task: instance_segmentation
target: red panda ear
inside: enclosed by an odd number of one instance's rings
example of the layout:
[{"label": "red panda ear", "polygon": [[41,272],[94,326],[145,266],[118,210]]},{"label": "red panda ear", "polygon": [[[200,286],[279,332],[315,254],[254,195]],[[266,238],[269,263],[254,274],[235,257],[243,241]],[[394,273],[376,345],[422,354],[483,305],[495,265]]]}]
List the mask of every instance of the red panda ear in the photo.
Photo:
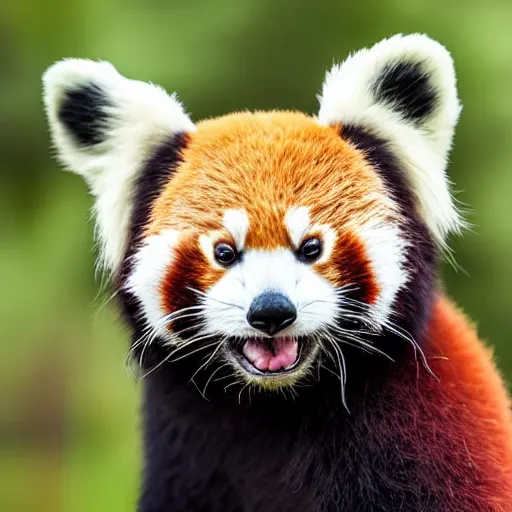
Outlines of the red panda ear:
[{"label": "red panda ear", "polygon": [[194,131],[194,126],[175,96],[170,96],[162,89],[154,85],[125,78],[109,63],[77,59],[68,59],[59,62],[50,67],[43,76],[44,98],[52,138],[60,160],[72,171],[83,176],[95,198],[94,208],[97,232],[101,248],[100,264],[110,271],[115,271],[119,266],[125,250],[132,207],[133,187],[144,165],[161,144],[178,133]]},{"label": "red panda ear", "polygon": [[444,247],[446,235],[452,231],[458,231],[463,224],[454,205],[445,171],[454,131],[461,108],[457,95],[455,71],[450,54],[442,45],[423,35],[397,35],[352,55],[339,65],[335,65],[327,75],[323,85],[318,119],[321,124],[340,124],[344,127],[356,127],[369,132],[386,142],[406,172],[412,191],[415,195],[419,211],[438,243]]}]

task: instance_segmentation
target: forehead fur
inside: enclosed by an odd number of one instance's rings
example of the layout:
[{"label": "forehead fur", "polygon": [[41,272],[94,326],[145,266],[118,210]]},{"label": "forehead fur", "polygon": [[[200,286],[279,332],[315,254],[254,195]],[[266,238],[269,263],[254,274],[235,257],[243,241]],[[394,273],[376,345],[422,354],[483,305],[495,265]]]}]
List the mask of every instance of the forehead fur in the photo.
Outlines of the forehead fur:
[{"label": "forehead fur", "polygon": [[183,152],[183,161],[179,166],[174,177],[163,189],[153,208],[148,234],[158,233],[167,228],[180,230],[192,227],[202,230],[221,229],[225,210],[243,208],[247,213],[249,224],[246,241],[246,247],[271,248],[293,244],[284,219],[289,209],[298,206],[307,207],[314,222],[334,225],[359,224],[376,215],[384,215],[385,194],[383,185],[377,173],[365,160],[363,154],[340,137],[340,126],[321,126],[314,119],[299,113],[272,112],[268,113],[240,113],[200,123]]}]

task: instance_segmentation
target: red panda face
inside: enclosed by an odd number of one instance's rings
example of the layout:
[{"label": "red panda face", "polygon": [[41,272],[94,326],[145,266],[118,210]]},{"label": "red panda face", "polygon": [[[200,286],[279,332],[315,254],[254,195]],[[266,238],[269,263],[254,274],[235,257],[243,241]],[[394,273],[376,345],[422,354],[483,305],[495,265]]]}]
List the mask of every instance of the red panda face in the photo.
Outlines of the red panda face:
[{"label": "red panda face", "polygon": [[397,339],[418,345],[435,292],[437,253],[446,249],[446,236],[462,227],[444,171],[459,110],[452,59],[444,47],[422,35],[393,37],[354,54],[327,74],[323,85],[318,117],[282,112],[236,114],[194,125],[177,99],[156,86],[124,78],[109,63],[72,59],[56,63],[44,75],[45,101],[53,139],[62,163],[85,178],[93,194],[100,265],[110,273],[134,331],[133,351],[139,351],[141,364],[148,372],[195,354],[200,355],[195,373],[213,364],[227,367],[245,382],[272,389],[294,383],[333,361],[343,387],[345,378],[344,348],[351,344],[377,357],[401,346]]},{"label": "red panda face", "polygon": [[340,126],[320,126],[316,120],[294,113],[258,113],[235,115],[199,124],[181,153],[182,161],[153,204],[142,247],[135,256],[136,263],[127,288],[139,298],[148,321],[171,346],[186,343],[188,336],[180,338],[180,330],[198,326],[195,336],[218,344],[218,351],[242,374],[254,382],[269,385],[295,381],[310,369],[327,333],[344,330],[344,324],[355,320],[379,329],[386,323],[397,293],[408,279],[404,266],[406,241],[401,235],[401,217],[397,206],[390,198],[379,175],[362,154],[340,137]]}]

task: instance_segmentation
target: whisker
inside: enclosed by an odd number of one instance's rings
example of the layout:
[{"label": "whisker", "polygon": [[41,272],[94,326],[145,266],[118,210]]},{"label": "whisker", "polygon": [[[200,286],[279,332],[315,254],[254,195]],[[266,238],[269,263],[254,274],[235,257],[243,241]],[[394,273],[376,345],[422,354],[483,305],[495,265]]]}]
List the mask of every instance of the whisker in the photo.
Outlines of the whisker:
[{"label": "whisker", "polygon": [[[342,338],[340,341],[344,342],[343,338],[347,338],[356,343],[356,345],[366,348],[370,352],[379,354],[385,357],[392,362],[395,362],[393,358],[388,354],[375,346],[353,335],[349,335],[348,333],[341,332],[339,333]],[[336,326],[332,328],[336,331]]]},{"label": "whisker", "polygon": [[410,343],[413,347],[415,354],[419,353],[422,360],[423,365],[429,374],[437,380],[440,380],[430,367],[427,359],[425,354],[423,350],[419,344],[408,332],[396,325],[391,325],[388,320],[385,325],[385,326],[389,331]]},{"label": "whisker", "polygon": [[326,366],[323,364],[321,364],[320,367],[323,368],[334,376],[338,379],[339,379],[343,378],[338,374],[332,370],[327,366]]},{"label": "whisker", "polygon": [[216,343],[215,342],[200,347],[197,349],[184,355],[177,359],[171,359],[173,353],[170,354],[166,357],[159,363],[143,375],[141,378],[142,379],[146,378],[149,375],[164,364],[168,362],[170,363],[175,362],[179,360],[189,356],[200,351],[201,350],[208,348],[215,345]]},{"label": "whisker", "polygon": [[340,348],[333,344],[334,349],[337,357],[340,370],[340,375],[344,376],[340,380],[340,390],[341,394],[342,402],[346,410],[350,413],[347,405],[345,393],[346,375],[346,365],[344,357],[342,352]]},{"label": "whisker", "polygon": [[[213,337],[215,335],[212,333],[203,334],[199,333],[196,336],[191,338],[184,343],[179,345],[171,352],[171,356],[173,356],[177,353],[190,346],[200,341]],[[172,360],[172,362],[175,362],[182,359],[182,358],[186,357],[191,354],[186,352],[186,354],[177,358]]]},{"label": "whisker", "polygon": [[[305,308],[313,304],[318,303],[333,304],[339,302],[338,300],[325,300],[331,296],[327,295],[322,298],[318,298],[304,304],[300,306],[299,311],[301,311]],[[350,303],[354,301],[346,296],[335,291],[334,296],[335,299],[341,299],[341,302]],[[358,305],[360,308],[363,304],[367,310],[367,305],[364,305],[364,303],[357,304],[355,301],[353,305]],[[356,291],[357,289],[352,290]]]},{"label": "whisker", "polygon": [[190,379],[189,382],[192,382],[198,391],[204,399],[208,402],[210,402],[204,394],[199,388],[196,382],[192,379]]},{"label": "whisker", "polygon": [[238,400],[240,406],[241,404],[241,396],[243,391],[248,387],[250,383],[248,381],[240,390],[238,396]]},{"label": "whisker", "polygon": [[[105,298],[100,305],[97,310],[95,315],[94,324],[94,329],[96,329],[97,324],[100,314],[107,305],[118,295],[119,291],[119,290],[114,291],[110,296],[105,297]],[[96,297],[93,301],[93,305],[96,305],[97,301],[101,298],[102,293],[101,288]]]},{"label": "whisker", "polygon": [[[192,355],[200,351],[210,347],[214,346],[219,342],[213,342],[208,344],[197,348],[192,351],[182,355],[179,357],[174,359],[174,358],[169,360],[169,362],[175,363],[176,362]],[[211,334],[200,339],[202,340],[212,336]]]},{"label": "whisker", "polygon": [[168,322],[174,322],[174,323],[181,320],[185,318],[192,318],[201,316],[203,313],[203,311],[199,311],[201,312],[190,313],[174,317],[168,320]]},{"label": "whisker", "polygon": [[[228,378],[232,378],[234,376],[230,375],[226,375],[224,376],[213,380],[213,382],[219,382]],[[230,363],[226,363],[226,365],[228,364]]]},{"label": "whisker", "polygon": [[188,289],[205,298],[209,300],[212,300],[221,304],[231,307],[237,308],[243,310],[245,309],[241,306],[236,304],[225,302],[210,296],[207,294],[201,291],[191,287],[187,287]]},{"label": "whisker", "polygon": [[227,389],[232,386],[240,383],[238,379],[235,378],[235,381],[231,383],[224,387],[224,391],[225,393]]},{"label": "whisker", "polygon": [[171,331],[171,334],[176,337],[178,337],[184,333],[198,329],[204,326],[204,322],[199,322],[191,326],[189,326],[178,331]]},{"label": "whisker", "polygon": [[148,326],[143,330],[143,334],[134,342],[132,344],[129,351],[128,352],[125,359],[125,365],[126,363],[127,365],[130,360],[132,354],[136,349],[140,345],[145,342],[147,336],[149,336],[153,330],[152,326]]},{"label": "whisker", "polygon": [[210,356],[205,363],[202,364],[195,372],[191,378],[192,379],[204,368],[211,362],[217,353],[223,345],[225,340],[225,337],[218,342],[218,346],[217,347]]},{"label": "whisker", "polygon": [[142,365],[144,354],[147,348],[154,340],[158,335],[158,330],[154,329],[152,333],[147,338],[146,342],[145,342],[139,358],[139,366],[143,366]]},{"label": "whisker", "polygon": [[[203,392],[203,396],[206,396],[206,390],[209,384],[212,380],[215,374],[217,374],[220,370],[230,364],[227,362],[222,365],[216,368],[212,373],[208,379],[204,387]],[[218,381],[222,379],[217,379],[214,381]],[[228,376],[225,377],[229,377],[229,374]]]}]

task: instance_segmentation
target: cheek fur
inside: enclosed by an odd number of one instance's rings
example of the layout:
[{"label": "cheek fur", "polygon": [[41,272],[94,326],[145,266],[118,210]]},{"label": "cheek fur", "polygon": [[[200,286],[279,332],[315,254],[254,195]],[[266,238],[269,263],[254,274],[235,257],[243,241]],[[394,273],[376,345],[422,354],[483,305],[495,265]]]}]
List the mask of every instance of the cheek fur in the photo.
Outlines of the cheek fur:
[{"label": "cheek fur", "polygon": [[161,284],[162,308],[166,314],[174,313],[180,310],[202,302],[201,296],[195,290],[203,293],[221,278],[225,271],[213,269],[199,246],[198,235],[193,234],[184,236],[174,251],[174,258],[166,272]]},{"label": "cheek fur", "polygon": [[362,241],[354,233],[346,232],[338,235],[328,260],[324,263],[319,264],[314,267],[315,271],[330,282],[337,288],[348,285],[357,289],[347,295],[366,304],[374,304],[378,297],[380,290],[375,277],[371,269],[371,263],[366,253],[365,247]]}]

